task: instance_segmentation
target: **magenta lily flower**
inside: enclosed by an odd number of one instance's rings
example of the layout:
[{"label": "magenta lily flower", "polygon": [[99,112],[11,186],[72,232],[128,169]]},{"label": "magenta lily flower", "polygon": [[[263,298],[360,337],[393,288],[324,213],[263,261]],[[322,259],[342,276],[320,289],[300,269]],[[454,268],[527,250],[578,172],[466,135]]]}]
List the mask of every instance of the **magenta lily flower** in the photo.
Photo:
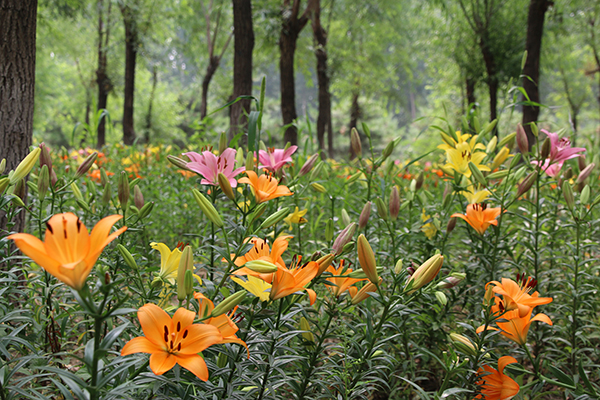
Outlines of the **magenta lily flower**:
[{"label": "magenta lily flower", "polygon": [[194,152],[183,153],[192,161],[186,164],[187,168],[197,173],[203,177],[200,184],[218,186],[218,182],[217,178],[219,173],[223,173],[227,178],[232,188],[236,187],[237,183],[236,176],[245,170],[244,166],[234,170],[236,153],[237,151],[231,148],[226,148],[220,156],[216,156],[210,151],[203,151],[201,154]]},{"label": "magenta lily flower", "polygon": [[278,149],[270,148],[266,151],[262,150],[259,150],[259,162],[262,164],[258,167],[268,170],[272,172],[277,172],[287,163],[293,162],[292,161],[291,155],[297,150],[298,146],[293,145],[286,149]]},{"label": "magenta lily flower", "polygon": [[541,130],[541,132],[545,133],[550,140],[551,148],[548,158],[542,163],[536,161],[532,161],[533,164],[540,165],[543,171],[548,175],[554,178],[558,177],[563,164],[566,160],[578,157],[580,152],[586,151],[585,148],[572,148],[569,138],[559,138],[558,134],[546,131],[547,130]]}]

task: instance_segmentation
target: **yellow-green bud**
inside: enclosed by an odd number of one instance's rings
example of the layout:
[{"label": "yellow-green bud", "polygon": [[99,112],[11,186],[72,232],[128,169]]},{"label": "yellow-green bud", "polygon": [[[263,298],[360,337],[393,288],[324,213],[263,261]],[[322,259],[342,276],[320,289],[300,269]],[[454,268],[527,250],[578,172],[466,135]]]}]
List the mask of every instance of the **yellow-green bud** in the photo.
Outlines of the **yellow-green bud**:
[{"label": "yellow-green bud", "polygon": [[590,196],[590,189],[589,185],[586,184],[582,191],[581,192],[580,199],[580,203],[583,204],[587,204],[589,200]]},{"label": "yellow-green bud", "polygon": [[220,172],[217,177],[218,183],[221,189],[226,196],[231,200],[235,200],[235,194],[230,183],[228,179],[224,174]]},{"label": "yellow-green bud", "polygon": [[327,192],[326,188],[322,185],[318,183],[314,182],[312,183],[311,184],[311,188],[320,193],[325,193]]},{"label": "yellow-green bud", "polygon": [[0,174],[3,174],[5,172],[6,166],[6,160],[4,157],[0,162]]},{"label": "yellow-green bud", "polygon": [[192,189],[192,192],[197,203],[201,209],[201,210],[214,225],[218,227],[223,227],[223,222],[220,216],[215,208],[211,202],[207,199],[196,189]]},{"label": "yellow-green bud", "polygon": [[327,242],[329,242],[333,239],[333,235],[334,231],[333,232],[334,227],[333,222],[333,218],[332,220],[331,218],[327,220],[325,230],[325,238]]},{"label": "yellow-green bud", "polygon": [[403,266],[403,261],[404,260],[400,259],[396,262],[394,269],[394,273],[396,274],[400,274],[402,272]]},{"label": "yellow-green bud", "polygon": [[443,132],[440,131],[440,134],[443,141],[449,146],[453,148],[455,148],[455,142],[452,138],[452,137]]},{"label": "yellow-green bud", "polygon": [[252,223],[262,216],[267,207],[267,203],[262,203],[258,205],[257,205],[254,211],[250,216],[248,219],[249,220],[251,224]]},{"label": "yellow-green bud", "polygon": [[104,205],[108,205],[110,203],[112,196],[112,192],[111,187],[109,183],[107,183],[104,187],[104,189],[102,197],[102,202]]},{"label": "yellow-green bud", "polygon": [[83,196],[80,190],[75,182],[72,182],[70,186],[73,193],[76,199],[82,201],[83,203],[84,199]]},{"label": "yellow-green bud", "polygon": [[310,342],[315,342],[314,336],[310,329],[310,326],[308,321],[305,317],[301,317],[300,322],[300,330],[305,331],[300,335],[306,340]]},{"label": "yellow-green bud", "polygon": [[270,216],[260,225],[259,230],[264,229],[266,229],[276,224],[285,218],[290,212],[290,207],[285,207]]},{"label": "yellow-green bud", "polygon": [[343,208],[341,211],[341,221],[343,225],[344,226],[348,226],[351,222],[350,218],[346,210]]},{"label": "yellow-green bud", "polygon": [[517,192],[517,198],[528,192],[531,188],[535,182],[538,176],[538,175],[537,171],[533,171],[519,184]]},{"label": "yellow-green bud", "polygon": [[363,172],[359,171],[352,175],[347,179],[346,178],[345,184],[347,185],[353,183],[359,179],[361,177],[362,173]]},{"label": "yellow-green bud", "polygon": [[184,160],[178,157],[171,155],[167,155],[167,160],[172,164],[178,168],[188,171],[192,171],[187,167],[187,162]]},{"label": "yellow-green bud", "polygon": [[434,294],[438,302],[441,306],[446,306],[446,305],[448,301],[446,296],[443,292],[437,291],[435,291]]},{"label": "yellow-green bud", "polygon": [[5,190],[8,186],[10,182],[9,178],[7,177],[5,177],[0,179],[0,194],[4,193]]},{"label": "yellow-green bud", "polygon": [[177,296],[179,301],[185,300],[188,294],[187,291],[185,279],[186,275],[186,271],[193,271],[193,258],[192,249],[190,246],[186,246],[183,251],[180,260],[178,268],[177,279]]},{"label": "yellow-green bud", "polygon": [[487,186],[487,182],[481,171],[479,169],[473,162],[468,162],[468,166],[473,176],[477,182],[484,186]]},{"label": "yellow-green bud", "polygon": [[516,136],[516,132],[514,132],[510,134],[501,139],[497,146],[501,147],[506,146],[510,148],[513,147],[509,145],[513,142]]},{"label": "yellow-green bud", "polygon": [[216,317],[223,314],[227,313],[243,301],[247,293],[246,290],[241,290],[226,298],[218,305],[215,307],[211,313],[211,317]]},{"label": "yellow-green bud", "polygon": [[484,129],[480,134],[480,136],[484,136],[491,132],[495,127],[497,123],[497,121],[499,120],[495,119],[494,120],[488,123]]},{"label": "yellow-green bud", "polygon": [[19,164],[10,177],[10,186],[15,184],[27,176],[30,172],[39,158],[41,151],[40,147],[37,147],[27,155]]},{"label": "yellow-green bud", "polygon": [[218,368],[225,368],[227,365],[228,360],[228,356],[226,353],[222,352],[218,354],[217,360],[217,364]]},{"label": "yellow-green bud", "polygon": [[386,206],[382,199],[378,197],[375,202],[378,214],[382,220],[387,221],[389,217]]},{"label": "yellow-green bud", "polygon": [[440,254],[436,254],[421,265],[410,278],[407,283],[406,288],[411,287],[407,294],[412,294],[412,293],[426,285],[431,282],[440,271],[443,264],[444,257]]},{"label": "yellow-green bud", "polygon": [[358,157],[359,158],[363,157],[362,156],[362,147],[360,137],[355,127],[353,127],[351,131],[351,145],[352,153]]},{"label": "yellow-green bud", "polygon": [[122,209],[125,209],[129,200],[130,192],[129,182],[127,174],[125,171],[122,171],[119,176],[118,185],[117,187],[118,191],[118,198]]},{"label": "yellow-green bud", "polygon": [[253,156],[252,152],[248,152],[246,156],[245,169],[247,171],[252,171],[255,169],[254,160],[254,154]]},{"label": "yellow-green bud", "polygon": [[496,149],[497,145],[497,136],[493,136],[491,140],[489,141],[487,146],[486,149],[486,153],[490,154],[491,153]]},{"label": "yellow-green bud", "polygon": [[225,132],[222,132],[220,136],[219,143],[219,147],[218,152],[219,150],[219,155],[223,154],[223,152],[227,149],[228,145],[228,143],[227,136]]},{"label": "yellow-green bud", "polygon": [[539,134],[539,130],[536,123],[535,122],[531,122],[530,125],[531,130],[534,136],[537,138]]},{"label": "yellow-green bud", "polygon": [[155,203],[154,202],[150,202],[148,203],[147,203],[141,208],[139,213],[140,219],[144,219],[145,217],[149,215],[153,208]]},{"label": "yellow-green bud", "polygon": [[318,271],[317,276],[320,276],[332,263],[335,257],[335,254],[331,253],[321,257],[316,261],[319,266],[319,270]]},{"label": "yellow-green bud", "polygon": [[245,159],[243,153],[243,149],[240,147],[238,147],[235,158],[236,160],[236,166],[239,167],[243,166],[245,162]]},{"label": "yellow-green bud", "polygon": [[492,164],[493,165],[489,168],[493,171],[497,168],[499,168],[506,160],[510,154],[510,151],[508,147],[503,147],[494,158]]},{"label": "yellow-green bud", "polygon": [[452,333],[449,335],[452,343],[457,350],[462,353],[471,356],[477,356],[477,351],[470,339],[462,335],[456,333]]},{"label": "yellow-green bud", "polygon": [[119,252],[123,258],[126,264],[134,271],[138,269],[137,263],[131,254],[122,244],[118,244],[116,247]]},{"label": "yellow-green bud", "polygon": [[37,185],[38,189],[38,195],[40,200],[43,200],[45,198],[50,182],[48,166],[47,165],[43,165],[40,171],[40,173],[38,177],[38,181]]},{"label": "yellow-green bud", "polygon": [[322,172],[325,166],[325,164],[323,161],[319,161],[319,162],[312,170],[309,179],[311,181],[313,181],[319,178],[320,178]]},{"label": "yellow-green bud", "polygon": [[184,283],[186,295],[186,297],[192,295],[194,291],[193,286],[194,276],[193,278],[193,273],[190,269],[185,271]]},{"label": "yellow-green bud", "polygon": [[243,266],[255,272],[260,273],[273,273],[277,271],[278,267],[274,264],[268,261],[264,260],[253,260],[245,263]]},{"label": "yellow-green bud", "polygon": [[109,183],[109,179],[107,174],[104,168],[100,168],[101,178],[101,186],[104,187]]},{"label": "yellow-green bud", "polygon": [[500,171],[494,172],[488,175],[487,178],[489,180],[500,179],[505,177],[509,174],[509,170],[502,170]]},{"label": "yellow-green bud", "polygon": [[551,142],[549,138],[546,138],[542,145],[541,152],[541,156],[542,160],[546,159],[549,155],[551,150]]},{"label": "yellow-green bud", "polygon": [[395,145],[393,140],[390,142],[389,142],[382,152],[382,159],[384,160],[388,158],[392,153]]}]

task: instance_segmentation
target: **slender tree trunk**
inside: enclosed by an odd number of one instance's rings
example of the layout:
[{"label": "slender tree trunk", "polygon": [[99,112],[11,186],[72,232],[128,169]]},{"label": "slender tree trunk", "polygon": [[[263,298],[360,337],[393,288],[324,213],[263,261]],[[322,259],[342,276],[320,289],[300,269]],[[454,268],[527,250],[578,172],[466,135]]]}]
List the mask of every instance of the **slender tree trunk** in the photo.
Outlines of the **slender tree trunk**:
[{"label": "slender tree trunk", "polygon": [[466,96],[468,111],[475,107],[476,99],[475,94],[475,90],[476,80],[472,78],[468,77],[466,79]]},{"label": "slender tree trunk", "polygon": [[134,11],[127,4],[121,7],[125,31],[125,75],[124,90],[123,127],[123,142],[127,145],[132,145],[136,137],[134,123],[134,102],[135,80],[136,57],[137,55],[138,35]]},{"label": "slender tree trunk", "polygon": [[156,65],[153,65],[152,74],[152,86],[149,100],[148,111],[146,116],[145,137],[145,143],[150,143],[150,136],[152,128],[152,110],[154,97],[157,84],[157,69]]},{"label": "slender tree trunk", "polygon": [[[243,95],[250,95],[252,92],[252,54],[254,46],[254,36],[252,20],[252,9],[251,0],[233,0],[234,38],[234,81],[233,98]],[[233,138],[238,132],[246,130],[247,124],[247,115],[250,111],[250,100],[244,99],[232,105],[230,111],[230,126],[229,139]]]},{"label": "slender tree trunk", "polygon": [[201,120],[205,118],[207,114],[207,103],[208,91],[210,83],[219,65],[220,61],[219,57],[215,56],[211,57],[208,65],[206,71],[202,84],[201,103],[200,110],[200,114]]},{"label": "slender tree trunk", "polygon": [[[497,67],[494,54],[490,49],[485,36],[481,36],[479,43],[480,47],[486,67],[487,76],[487,82],[489,90],[490,104],[490,121],[497,119],[497,94],[499,85],[498,78],[496,74],[496,69]],[[494,136],[498,133],[497,129],[494,129]]]},{"label": "slender tree trunk", "polygon": [[[360,105],[358,101],[360,92],[357,90],[352,93],[352,103],[350,113],[350,118],[349,133],[354,127],[360,132],[358,129],[358,121],[361,115],[361,110]],[[357,157],[353,150],[351,145],[349,153],[350,155],[350,159]]]},{"label": "slender tree trunk", "polygon": [[[530,0],[526,43],[527,58],[524,65],[522,73],[524,75],[523,82],[523,87],[529,98],[533,102],[539,103],[540,99],[538,83],[539,83],[540,55],[541,51],[545,14],[550,4],[549,0]],[[531,130],[530,123],[537,121],[539,114],[539,107],[535,106],[523,105],[523,111],[522,124],[527,134],[530,150],[536,139]]]},{"label": "slender tree trunk", "polygon": [[[327,64],[328,57],[326,48],[327,42],[327,33],[321,24],[320,15],[321,13],[320,0],[315,0],[312,16],[312,23],[313,35],[316,43],[315,52],[317,63],[318,94],[319,106],[317,122],[317,134],[319,146],[319,150],[321,150],[321,157],[325,158],[325,134],[327,131],[328,137],[332,139],[331,108],[331,98],[329,90],[329,78]],[[333,156],[333,148],[328,139],[329,148],[328,154],[331,159]]]},{"label": "slender tree trunk", "polygon": [[[106,22],[106,32],[104,29],[104,0],[98,0],[97,4],[98,16],[98,66],[96,72],[96,80],[98,87],[98,93],[97,110],[106,109],[108,96],[113,86],[111,81],[107,74],[107,50],[109,38],[109,29],[110,19],[111,3],[109,1]],[[98,122],[97,133],[97,147],[100,148],[105,145],[105,117]]]},{"label": "slender tree trunk", "polygon": [[[1,0],[0,5],[0,148],[0,159],[6,159],[6,170],[15,169],[22,159],[28,154],[32,139],[34,100],[36,48],[36,34],[37,0]],[[25,212],[18,214],[14,225],[9,229],[19,232],[24,229]],[[3,212],[0,216],[0,232],[4,232],[8,227],[8,222]]]}]

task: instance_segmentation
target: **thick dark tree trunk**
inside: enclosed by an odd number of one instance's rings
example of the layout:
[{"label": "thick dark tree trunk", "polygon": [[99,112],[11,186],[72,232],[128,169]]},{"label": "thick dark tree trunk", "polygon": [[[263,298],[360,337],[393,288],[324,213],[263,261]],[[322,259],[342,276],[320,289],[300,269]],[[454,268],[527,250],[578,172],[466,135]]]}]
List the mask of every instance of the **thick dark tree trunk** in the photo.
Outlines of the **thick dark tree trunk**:
[{"label": "thick dark tree trunk", "polygon": [[[107,74],[107,50],[109,38],[109,26],[110,20],[111,2],[108,3],[108,8],[106,22],[106,32],[104,29],[104,0],[98,0],[97,4],[98,16],[98,66],[96,72],[96,80],[98,87],[98,93],[97,110],[106,109],[108,96],[113,86],[111,81]],[[105,137],[105,118],[102,118],[99,122],[97,129],[97,147],[100,148],[106,144]]]},{"label": "thick dark tree trunk", "polygon": [[[361,115],[361,109],[358,101],[360,92],[357,90],[352,93],[352,103],[350,113],[350,118],[349,133],[351,132],[352,128],[356,128],[360,135],[360,130],[358,130],[358,121]],[[349,151],[350,159],[355,159],[356,155],[353,151],[352,146],[350,146]]]},{"label": "thick dark tree trunk", "polygon": [[321,150],[321,157],[325,158],[325,134],[327,131],[328,139],[328,156],[333,159],[333,139],[331,119],[331,98],[329,90],[329,78],[327,66],[328,57],[326,48],[327,42],[327,33],[321,24],[320,15],[321,8],[320,5],[320,0],[315,0],[312,16],[312,23],[313,35],[316,43],[315,50],[317,61],[318,94],[319,106],[317,122],[317,134],[319,146],[319,150]]},{"label": "thick dark tree trunk", "polygon": [[[36,48],[36,34],[37,0],[1,0],[0,5],[0,136],[0,159],[6,159],[6,171],[14,169],[29,152],[29,147],[32,141]],[[18,232],[23,231],[26,213],[20,213],[15,220],[15,224],[11,229]],[[4,232],[7,228],[7,222],[3,213],[0,217],[0,232]]]},{"label": "thick dark tree trunk", "polygon": [[121,7],[125,31],[125,75],[124,90],[123,127],[123,142],[127,145],[132,145],[136,138],[134,122],[134,102],[135,80],[136,57],[137,55],[138,35],[134,11],[126,5]]},{"label": "thick dark tree trunk", "polygon": [[476,80],[472,78],[468,77],[466,79],[466,96],[468,111],[469,111],[473,108],[475,103],[476,103],[475,90]]},{"label": "thick dark tree trunk", "polygon": [[[233,98],[243,95],[251,95],[252,91],[252,54],[254,46],[254,36],[252,20],[252,9],[251,0],[233,0],[234,38],[234,81]],[[247,126],[247,115],[250,111],[250,100],[245,99],[233,104],[230,111],[230,125],[229,140],[241,131],[245,131]]]},{"label": "thick dark tree trunk", "polygon": [[300,0],[294,0],[292,5],[289,0],[285,0],[282,10],[282,24],[279,41],[280,55],[280,80],[282,117],[284,126],[289,125],[286,129],[284,135],[284,142],[296,145],[298,141],[297,134],[297,128],[291,124],[296,120],[297,116],[295,104],[295,88],[294,59],[298,36],[308,21],[307,13],[309,10],[308,8],[299,19]]},{"label": "thick dark tree trunk", "polygon": [[[526,43],[527,58],[524,65],[522,73],[525,77],[523,79],[523,87],[529,98],[533,102],[539,103],[540,99],[538,83],[539,85],[539,80],[540,58],[545,14],[551,2],[547,0],[530,0]],[[524,105],[523,110],[522,124],[525,129],[529,142],[530,150],[536,139],[531,130],[530,123],[537,121],[539,114],[539,107]]]},{"label": "thick dark tree trunk", "polygon": [[207,114],[207,103],[208,91],[210,83],[219,65],[220,61],[219,57],[215,56],[211,57],[208,65],[206,71],[202,84],[201,103],[200,110],[200,114],[201,120],[205,118]]},{"label": "thick dark tree trunk", "polygon": [[150,143],[150,136],[152,129],[152,114],[153,102],[155,94],[157,83],[157,68],[154,64],[152,72],[152,86],[149,100],[148,109],[146,116],[145,137],[145,143]]}]

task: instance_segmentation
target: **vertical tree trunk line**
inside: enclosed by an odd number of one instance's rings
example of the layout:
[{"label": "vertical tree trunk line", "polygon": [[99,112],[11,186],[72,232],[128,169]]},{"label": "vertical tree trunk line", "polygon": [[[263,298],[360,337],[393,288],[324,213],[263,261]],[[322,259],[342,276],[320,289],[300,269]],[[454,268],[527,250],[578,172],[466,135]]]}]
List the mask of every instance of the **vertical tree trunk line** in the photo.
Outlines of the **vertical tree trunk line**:
[{"label": "vertical tree trunk line", "polygon": [[[109,32],[111,5],[112,4],[109,0],[106,21],[106,32],[104,29],[104,0],[98,0],[97,4],[98,18],[98,66],[96,72],[96,80],[98,87],[98,95],[97,110],[106,109],[108,96],[113,86],[111,81],[107,74],[107,51],[109,39]],[[106,144],[105,133],[106,131],[105,118],[103,118],[98,122],[97,133],[97,149],[102,147]]]},{"label": "vertical tree trunk line", "polygon": [[123,141],[125,145],[132,145],[136,138],[134,122],[134,105],[135,83],[135,73],[138,42],[138,35],[136,22],[134,12],[127,4],[121,7],[125,31],[125,71],[124,94],[123,119],[122,123],[123,127]]},{"label": "vertical tree trunk line", "polygon": [[[359,99],[360,91],[357,89],[352,92],[352,100],[350,114],[349,135],[353,128],[356,128],[360,135],[360,130],[358,130],[358,121],[361,115],[362,111],[360,105],[358,101]],[[349,150],[350,159],[355,159],[356,155],[353,151],[351,144]]]},{"label": "vertical tree trunk line", "polygon": [[[499,84],[497,73],[497,67],[494,55],[490,49],[485,36],[481,36],[479,44],[486,68],[487,75],[487,82],[489,91],[490,103],[490,121],[497,119],[497,96]],[[497,134],[497,129],[494,129],[494,134]]]},{"label": "vertical tree trunk line", "polygon": [[[6,159],[6,170],[15,169],[22,159],[28,154],[32,139],[34,102],[36,47],[36,36],[37,0],[3,0],[0,5],[0,54],[2,61],[0,65],[0,159]],[[11,230],[19,232],[23,230],[25,221],[25,212],[19,213]],[[0,213],[0,231],[6,231],[8,222],[5,215]]]},{"label": "vertical tree trunk line", "polygon": [[476,103],[475,90],[476,80],[470,77],[467,77],[465,81],[466,87],[466,96],[468,111],[470,111],[472,107],[476,107],[473,105]]},{"label": "vertical tree trunk line", "polygon": [[[524,76],[523,81],[523,87],[532,102],[539,103],[540,99],[539,90],[539,78],[540,60],[545,14],[550,4],[549,0],[531,0],[529,5],[526,44],[527,57],[522,72]],[[539,110],[539,106],[523,105],[523,111],[522,124],[526,132],[530,148],[534,144],[536,139],[531,130],[530,123],[538,120]]]},{"label": "vertical tree trunk line", "polygon": [[153,104],[157,82],[157,69],[156,65],[153,65],[152,72],[152,84],[149,101],[147,114],[146,115],[145,138],[145,143],[150,143],[150,135],[152,128],[152,112]]},{"label": "vertical tree trunk line", "polygon": [[[234,42],[234,74],[233,79],[234,83],[233,96],[234,99],[242,95],[250,95],[252,92],[252,54],[255,42],[252,21],[252,9],[251,0],[233,0]],[[250,100],[244,99],[232,105],[230,109],[230,126],[229,139],[233,138],[237,133],[246,129],[248,121],[247,116],[250,111]]]}]

